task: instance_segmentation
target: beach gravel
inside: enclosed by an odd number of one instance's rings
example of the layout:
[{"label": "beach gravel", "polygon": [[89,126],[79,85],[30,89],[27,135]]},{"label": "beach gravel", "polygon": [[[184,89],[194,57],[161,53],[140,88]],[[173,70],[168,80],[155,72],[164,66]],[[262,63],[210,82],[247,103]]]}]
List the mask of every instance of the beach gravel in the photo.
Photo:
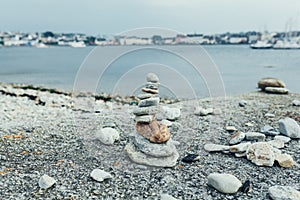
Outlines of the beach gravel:
[{"label": "beach gravel", "polygon": [[[269,188],[276,185],[287,186],[291,185],[296,191],[300,191],[300,153],[300,140],[292,138],[281,151],[282,154],[288,154],[293,158],[294,164],[292,168],[285,168],[276,163],[271,167],[264,167],[253,164],[245,157],[239,158],[230,153],[225,154],[221,152],[208,152],[204,150],[204,145],[209,143],[227,146],[233,132],[226,131],[225,127],[232,126],[245,133],[250,132],[257,132],[266,125],[279,129],[278,121],[287,117],[300,124],[300,107],[290,104],[295,99],[300,99],[300,94],[279,95],[256,92],[225,98],[211,98],[178,102],[167,106],[180,108],[181,114],[179,118],[173,122],[170,128],[172,140],[177,141],[176,146],[179,156],[175,166],[163,168],[149,167],[131,162],[124,149],[135,131],[134,116],[131,112],[137,107],[129,102],[122,103],[113,99],[109,101],[92,99],[88,96],[83,95],[75,99],[69,95],[53,93],[29,89],[25,90],[16,88],[3,83],[0,88],[11,93],[37,95],[43,104],[26,96],[0,94],[0,199],[130,199],[160,199],[161,194],[167,194],[177,199],[215,199],[219,200],[235,199],[239,200],[252,199],[270,199]],[[251,180],[251,189],[247,192],[238,191],[233,194],[224,194],[207,185],[207,176],[212,173],[221,173],[232,174],[243,183],[247,180]],[[119,134],[119,139],[111,145],[105,145],[95,138],[95,132],[107,125],[112,123]],[[94,180],[89,174],[95,169],[102,170],[110,174],[113,178],[99,182]],[[54,179],[56,183],[46,190],[38,186],[39,178],[45,174]],[[219,110],[218,114],[201,116],[194,114],[195,106]],[[183,162],[182,158],[190,154],[200,155],[195,162]],[[248,102],[246,107],[240,107],[237,103],[242,99]],[[265,142],[273,140],[274,136],[266,135]],[[83,103],[92,103],[96,104],[91,106]],[[254,126],[245,126],[249,122]],[[267,113],[273,117],[266,117]]]}]

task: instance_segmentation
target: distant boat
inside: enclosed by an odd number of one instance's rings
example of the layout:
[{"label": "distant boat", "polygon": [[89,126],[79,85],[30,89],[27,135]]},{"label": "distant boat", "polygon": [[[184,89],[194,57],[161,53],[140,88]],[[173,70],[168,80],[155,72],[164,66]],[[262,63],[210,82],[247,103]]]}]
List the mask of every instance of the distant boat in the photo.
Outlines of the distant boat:
[{"label": "distant boat", "polygon": [[43,43],[38,43],[34,46],[37,48],[47,48],[50,47],[45,44]]},{"label": "distant boat", "polygon": [[274,46],[272,44],[267,41],[258,41],[255,43],[250,45],[251,48],[254,49],[270,49]]},{"label": "distant boat", "polygon": [[86,47],[85,43],[82,41],[78,42],[69,42],[69,45],[72,47],[77,48],[81,48]]},{"label": "distant boat", "polygon": [[273,46],[274,49],[300,49],[300,44],[297,43],[297,42],[286,40],[278,40]]}]

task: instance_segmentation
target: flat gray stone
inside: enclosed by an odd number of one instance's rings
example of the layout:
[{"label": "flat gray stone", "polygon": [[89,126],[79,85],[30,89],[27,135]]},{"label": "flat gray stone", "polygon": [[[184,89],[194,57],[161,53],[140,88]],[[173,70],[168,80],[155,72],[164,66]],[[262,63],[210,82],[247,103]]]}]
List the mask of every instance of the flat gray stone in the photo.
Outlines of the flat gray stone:
[{"label": "flat gray stone", "polygon": [[237,131],[237,128],[233,126],[225,126],[225,130],[230,132],[235,131]]},{"label": "flat gray stone", "polygon": [[220,192],[228,194],[232,194],[237,192],[242,185],[241,181],[237,179],[234,175],[228,174],[224,174],[212,173],[207,177],[208,181],[208,185],[213,187]]},{"label": "flat gray stone", "polygon": [[253,140],[258,141],[264,141],[266,137],[265,134],[260,133],[256,132],[249,132],[245,133],[245,136],[246,140],[253,141]]},{"label": "flat gray stone", "polygon": [[235,145],[229,147],[230,152],[235,153],[241,153],[246,152],[249,147],[250,147],[251,143],[252,142],[245,142],[247,143],[242,143]]},{"label": "flat gray stone", "polygon": [[274,151],[272,146],[266,142],[256,142],[258,143],[251,144],[251,146],[247,149],[246,154],[247,152],[247,159],[251,161],[253,163],[259,166],[273,166],[275,159],[275,151]]},{"label": "flat gray stone", "polygon": [[45,174],[42,176],[41,176],[38,183],[40,188],[47,189],[53,186],[56,182],[57,181],[53,178]]},{"label": "flat gray stone", "polygon": [[281,140],[285,143],[287,143],[291,141],[291,138],[290,138],[286,136],[278,135],[274,137],[274,140]]},{"label": "flat gray stone", "polygon": [[159,82],[159,80],[158,76],[154,73],[148,73],[146,77],[147,82],[150,82],[155,83]]},{"label": "flat gray stone", "polygon": [[280,133],[280,132],[276,130],[276,129],[269,125],[265,125],[265,126],[261,128],[260,132],[266,135],[272,136],[279,135]]},{"label": "flat gray stone", "polygon": [[108,174],[110,173],[104,171],[104,170],[99,169],[95,169],[91,172],[90,176],[95,180],[99,182],[101,182],[105,180],[106,179],[110,179],[112,178],[111,174]]},{"label": "flat gray stone", "polygon": [[275,115],[271,113],[267,113],[266,112],[265,117],[272,118],[276,117],[275,116]]},{"label": "flat gray stone", "polygon": [[150,107],[137,107],[133,110],[133,114],[138,116],[145,115],[152,115],[156,114],[159,110],[160,109],[156,106],[152,106]]},{"label": "flat gray stone", "polygon": [[288,94],[289,90],[285,88],[271,87],[266,87],[265,90],[267,93],[280,94]]},{"label": "flat gray stone", "polygon": [[272,147],[277,148],[279,149],[284,148],[285,145],[283,144],[285,144],[284,141],[280,140],[273,140],[266,142],[272,146]]},{"label": "flat gray stone", "polygon": [[172,141],[172,139],[169,140],[165,143],[159,144],[150,142],[149,140],[137,134],[135,135],[137,136],[133,137],[133,142],[137,149],[146,154],[151,156],[158,157],[163,157],[170,156],[176,152],[177,151],[175,146]]},{"label": "flat gray stone", "polygon": [[280,120],[279,119],[278,125],[279,123],[279,130],[282,134],[287,136],[291,138],[299,139],[300,137],[300,127],[296,121],[295,120],[288,117],[285,118]]},{"label": "flat gray stone", "polygon": [[243,139],[244,141],[245,136],[246,136],[244,132],[238,131],[234,133],[231,137],[229,141],[229,145],[230,143],[231,145],[240,143]]},{"label": "flat gray stone", "polygon": [[156,106],[159,104],[160,98],[158,97],[150,97],[152,98],[145,99],[140,101],[138,106],[141,107]]},{"label": "flat gray stone", "polygon": [[143,115],[141,116],[136,116],[135,119],[136,122],[148,123],[154,120],[154,115]]},{"label": "flat gray stone", "polygon": [[215,152],[224,151],[228,151],[230,147],[226,145],[212,144],[212,143],[210,144],[206,144],[204,145],[204,149],[209,152]]},{"label": "flat gray stone", "polygon": [[147,93],[140,93],[142,94],[138,94],[137,97],[138,98],[142,100],[143,99],[151,98],[152,97],[156,97],[156,95],[155,94]]},{"label": "flat gray stone", "polygon": [[158,89],[160,85],[160,83],[147,82],[145,87],[151,89],[158,90]]},{"label": "flat gray stone", "polygon": [[163,124],[167,126],[167,127],[171,127],[173,123],[173,122],[170,121],[166,119],[164,119],[160,122]]},{"label": "flat gray stone", "polygon": [[132,161],[139,164],[157,167],[174,167],[176,164],[179,157],[179,152],[178,154],[177,149],[171,156],[163,157],[156,157],[148,155],[138,150],[133,143],[132,144],[131,142],[126,145],[124,150],[125,150],[129,157]]},{"label": "flat gray stone", "polygon": [[269,192],[271,199],[276,200],[299,200],[300,198],[300,192],[293,188],[294,187],[288,186],[280,186],[276,185],[278,186],[273,186],[269,188]]},{"label": "flat gray stone", "polygon": [[246,155],[246,152],[242,152],[244,153],[235,153],[235,157],[240,158],[242,157],[246,157],[247,153]]}]

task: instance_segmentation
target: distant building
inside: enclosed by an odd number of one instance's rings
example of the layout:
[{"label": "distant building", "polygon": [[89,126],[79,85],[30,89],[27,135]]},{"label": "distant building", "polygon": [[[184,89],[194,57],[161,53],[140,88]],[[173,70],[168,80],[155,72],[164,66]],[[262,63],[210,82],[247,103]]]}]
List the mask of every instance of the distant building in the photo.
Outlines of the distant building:
[{"label": "distant building", "polygon": [[152,42],[150,38],[141,38],[134,36],[130,36],[132,37],[123,37],[119,38],[119,44],[122,45],[148,45],[152,43],[150,42]]}]

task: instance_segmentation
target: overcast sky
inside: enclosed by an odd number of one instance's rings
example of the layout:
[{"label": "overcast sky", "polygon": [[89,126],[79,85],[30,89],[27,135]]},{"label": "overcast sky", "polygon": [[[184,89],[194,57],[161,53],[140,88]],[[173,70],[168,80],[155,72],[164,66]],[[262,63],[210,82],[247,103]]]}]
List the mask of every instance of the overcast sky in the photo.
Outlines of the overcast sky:
[{"label": "overcast sky", "polygon": [[300,30],[300,0],[0,0],[0,31],[25,31],[25,32],[50,30],[56,32],[78,32],[90,34],[115,34],[130,29],[142,27],[160,27],[172,29],[182,32],[189,33],[212,33],[237,32],[251,30],[262,31],[265,29],[272,31],[285,31],[287,22],[295,29]]}]

